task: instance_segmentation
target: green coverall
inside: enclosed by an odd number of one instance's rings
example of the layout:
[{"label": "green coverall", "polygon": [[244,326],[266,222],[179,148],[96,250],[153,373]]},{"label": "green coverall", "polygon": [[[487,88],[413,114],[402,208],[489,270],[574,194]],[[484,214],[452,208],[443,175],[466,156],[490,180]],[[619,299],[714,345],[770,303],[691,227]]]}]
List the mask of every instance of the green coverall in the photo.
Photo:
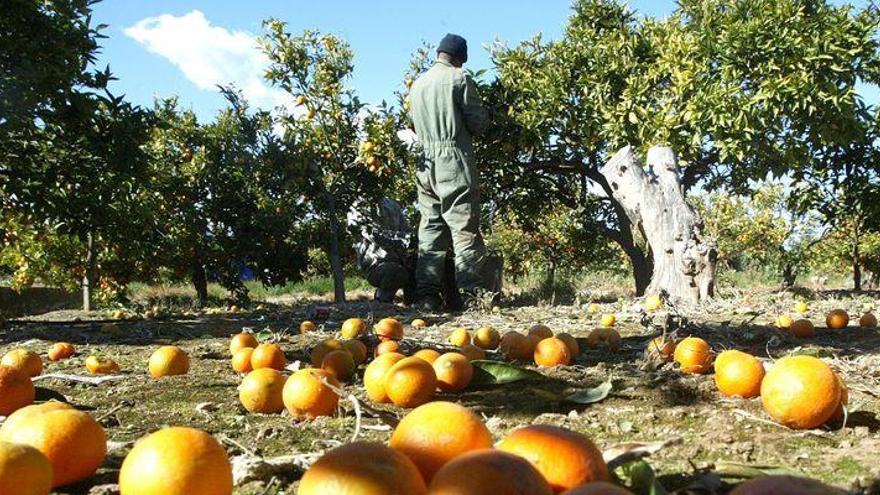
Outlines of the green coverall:
[{"label": "green coverall", "polygon": [[422,159],[417,172],[417,192],[421,218],[419,230],[419,248],[416,272],[417,292],[418,297],[437,296],[441,291],[446,254],[451,242],[455,256],[455,270],[457,287],[467,294],[474,294],[475,290],[483,287],[483,266],[486,250],[480,230],[480,197],[478,183],[478,173],[474,159],[472,135],[481,133],[488,125],[488,114],[482,104],[474,83],[462,70],[443,60],[439,60],[413,84],[410,96],[411,115],[422,152]]}]

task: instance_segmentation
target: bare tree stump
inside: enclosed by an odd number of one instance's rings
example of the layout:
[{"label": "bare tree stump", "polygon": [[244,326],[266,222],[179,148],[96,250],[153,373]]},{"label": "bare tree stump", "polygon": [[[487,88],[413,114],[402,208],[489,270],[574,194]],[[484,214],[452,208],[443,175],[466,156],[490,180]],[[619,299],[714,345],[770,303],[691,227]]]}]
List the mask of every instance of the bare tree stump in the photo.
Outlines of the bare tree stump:
[{"label": "bare tree stump", "polygon": [[618,151],[601,169],[613,190],[613,199],[623,207],[629,219],[645,238],[653,261],[653,274],[646,293],[657,294],[664,290],[673,298],[690,303],[697,303],[714,295],[715,273],[717,250],[714,240],[707,239],[702,232],[702,222],[697,213],[686,201],[682,187],[675,153],[668,147],[654,146],[648,152],[646,169],[630,145]]}]

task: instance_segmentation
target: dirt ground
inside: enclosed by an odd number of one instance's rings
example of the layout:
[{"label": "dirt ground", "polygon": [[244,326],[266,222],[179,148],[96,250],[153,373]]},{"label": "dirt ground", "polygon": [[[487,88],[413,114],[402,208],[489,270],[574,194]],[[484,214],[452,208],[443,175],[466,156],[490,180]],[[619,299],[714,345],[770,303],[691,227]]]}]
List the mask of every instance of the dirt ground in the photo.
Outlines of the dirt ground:
[{"label": "dirt ground", "polygon": [[[824,480],[856,493],[880,493],[880,420],[880,331],[853,327],[834,332],[824,328],[825,311],[844,307],[855,319],[866,309],[875,309],[878,294],[833,292],[796,294],[756,290],[732,292],[699,308],[665,310],[645,316],[638,300],[602,301],[599,314],[587,313],[586,304],[508,307],[495,311],[434,315],[415,314],[404,307],[357,302],[334,307],[315,333],[300,335],[297,329],[313,302],[290,302],[240,314],[219,313],[177,318],[119,321],[114,328],[92,320],[107,318],[105,313],[56,312],[7,324],[0,331],[0,353],[21,346],[44,354],[51,342],[68,341],[77,345],[78,355],[61,363],[46,362],[45,374],[85,374],[84,358],[93,352],[115,358],[126,378],[96,386],[52,378],[38,380],[38,401],[58,397],[94,414],[107,430],[111,449],[104,466],[94,478],[57,494],[113,494],[118,467],[134,440],[165,425],[187,425],[205,430],[221,439],[241,470],[246,458],[260,467],[235,489],[237,494],[293,494],[303,466],[325,449],[352,439],[357,423],[351,401],[342,400],[338,416],[300,423],[286,415],[248,415],[238,403],[236,388],[241,378],[229,366],[228,337],[246,328],[281,343],[293,368],[307,362],[309,349],[323,339],[334,336],[345,318],[356,316],[373,321],[390,315],[406,323],[419,316],[428,320],[430,327],[418,331],[407,326],[405,348],[442,347],[451,328],[491,326],[502,333],[514,329],[524,332],[537,322],[584,339],[597,324],[600,313],[616,313],[624,344],[619,350],[586,349],[572,366],[541,371],[546,378],[503,385],[473,387],[460,394],[438,394],[439,399],[458,401],[482,414],[497,440],[515,427],[531,423],[555,423],[585,433],[604,449],[626,442],[669,442],[665,447],[647,458],[665,489],[682,493],[726,493],[738,476],[773,467]],[[682,375],[669,364],[653,370],[643,358],[644,345],[665,327],[678,330],[678,336],[697,335],[709,341],[715,351],[732,348],[746,350],[768,362],[792,352],[808,352],[826,358],[843,375],[849,387],[851,411],[845,428],[794,432],[769,421],[758,400],[725,399],[716,391],[712,375]],[[364,409],[358,438],[387,442],[395,418],[406,412],[395,407],[369,404],[359,375],[345,390],[355,395]],[[193,365],[188,376],[152,380],[146,372],[147,359],[156,346],[173,343],[189,351]],[[772,321],[802,299],[810,302],[807,316],[817,325],[817,337],[804,341],[772,328]],[[590,405],[569,404],[562,398],[573,390],[594,387],[609,379],[614,387],[606,399]],[[254,459],[273,459],[282,465],[276,469]],[[501,359],[491,352],[488,359]]]}]

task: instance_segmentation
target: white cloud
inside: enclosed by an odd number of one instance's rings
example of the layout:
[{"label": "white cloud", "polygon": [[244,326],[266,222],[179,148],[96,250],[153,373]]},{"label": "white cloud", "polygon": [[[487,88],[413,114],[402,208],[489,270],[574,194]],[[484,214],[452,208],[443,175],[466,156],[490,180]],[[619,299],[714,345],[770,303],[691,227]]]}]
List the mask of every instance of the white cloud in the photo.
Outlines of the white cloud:
[{"label": "white cloud", "polygon": [[124,29],[124,33],[145,47],[149,51],[167,59],[181,70],[186,78],[203,90],[217,91],[217,85],[234,84],[244,95],[252,105],[264,108],[273,108],[279,105],[290,106],[290,98],[283,91],[269,86],[262,77],[269,61],[257,46],[255,37],[244,31],[232,31],[211,24],[201,11],[194,10],[182,16],[166,14],[142,19],[134,25]]}]

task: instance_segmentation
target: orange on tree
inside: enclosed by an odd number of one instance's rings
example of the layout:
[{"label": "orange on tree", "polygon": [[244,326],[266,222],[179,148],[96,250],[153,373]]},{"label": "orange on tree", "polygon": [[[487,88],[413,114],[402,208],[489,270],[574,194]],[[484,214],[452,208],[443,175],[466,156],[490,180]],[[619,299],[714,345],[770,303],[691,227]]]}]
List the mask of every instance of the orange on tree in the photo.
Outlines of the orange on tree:
[{"label": "orange on tree", "polygon": [[501,339],[499,346],[500,349],[507,359],[520,361],[531,360],[533,357],[533,347],[527,337],[515,331],[512,331],[505,334]]},{"label": "orange on tree", "polygon": [[604,327],[611,327],[615,325],[617,319],[615,314],[606,314],[602,316],[600,320],[600,324]]},{"label": "orange on tree", "polygon": [[377,336],[382,340],[399,340],[403,338],[404,333],[404,329],[402,325],[398,320],[391,318],[386,318],[381,320],[376,324],[375,324],[373,329]]},{"label": "orange on tree", "polygon": [[826,316],[826,326],[830,329],[841,329],[846,328],[849,322],[849,317],[847,312],[841,309],[836,309],[829,312]]},{"label": "orange on tree", "polygon": [[435,475],[429,486],[428,494],[485,495],[509,494],[536,495],[551,495],[555,492],[548,483],[531,463],[517,455],[489,448],[466,453],[445,464]]},{"label": "orange on tree", "polygon": [[692,374],[700,374],[705,373],[712,367],[712,358],[711,351],[707,342],[701,338],[695,337],[687,337],[677,344],[674,353],[674,361],[679,364],[682,372]]},{"label": "orange on tree", "polygon": [[472,344],[467,344],[469,345],[462,346],[459,352],[465,356],[469,361],[482,360],[486,358],[486,352],[481,348]]},{"label": "orange on tree", "polygon": [[366,367],[363,379],[366,391],[369,398],[375,402],[382,403],[386,403],[390,402],[385,389],[385,375],[391,367],[399,361],[406,357],[402,354],[393,352],[379,355]]},{"label": "orange on tree", "polygon": [[839,379],[834,371],[823,361],[814,357],[801,355],[781,358],[767,372],[761,385],[761,398],[764,409],[773,419],[784,425],[794,429],[805,429],[816,428],[829,420],[840,404],[842,393]]},{"label": "orange on tree", "polygon": [[563,492],[562,495],[634,495],[631,491],[612,483],[599,481],[600,482],[592,482]]},{"label": "orange on tree", "polygon": [[866,312],[860,317],[859,322],[859,326],[863,328],[875,328],[878,324],[876,316],[871,312]]},{"label": "orange on tree", "polygon": [[656,356],[666,362],[672,362],[676,345],[674,341],[668,338],[664,339],[662,335],[651,340],[647,345],[646,352],[649,356]]},{"label": "orange on tree", "polygon": [[338,381],[343,382],[350,380],[354,374],[356,367],[354,359],[348,350],[342,350],[332,351],[326,354],[322,361],[321,368],[334,376]]},{"label": "orange on tree", "polygon": [[559,365],[568,365],[571,360],[571,354],[565,342],[555,337],[543,339],[537,343],[534,353],[534,362],[538,365],[544,367],[551,367]]},{"label": "orange on tree", "polygon": [[355,494],[360,495],[424,495],[426,491],[425,482],[416,467],[410,459],[396,450],[377,442],[366,442],[360,441],[342,445],[328,451],[306,470],[300,481],[297,495]]},{"label": "orange on tree", "polygon": [[48,495],[52,487],[53,474],[51,465],[46,457],[37,449],[28,445],[17,444],[4,441],[0,441],[0,493],[7,495]]},{"label": "orange on tree", "polygon": [[548,338],[553,337],[553,332],[548,326],[541,324],[535,324],[528,329],[527,335],[534,335],[540,337],[540,339],[544,339]]},{"label": "orange on tree", "polygon": [[282,396],[285,383],[285,378],[280,371],[270,368],[262,368],[252,371],[245,376],[238,388],[240,402],[248,412],[271,414],[281,412],[284,408]]},{"label": "orange on tree", "polygon": [[332,387],[340,387],[339,383],[333,375],[323,369],[307,368],[296,372],[287,379],[283,389],[283,403],[293,417],[311,419],[320,416],[330,416],[335,412],[339,397]]},{"label": "orange on tree", "polygon": [[424,360],[429,363],[433,364],[436,360],[441,354],[437,351],[433,349],[429,349],[425,348],[427,349],[422,349],[414,353],[412,357],[417,357]]},{"label": "orange on tree", "polygon": [[30,377],[38,376],[43,370],[43,365],[40,356],[34,352],[22,348],[18,348],[8,351],[0,360],[0,364],[21,370]]},{"label": "orange on tree", "polygon": [[159,430],[139,440],[126,457],[119,472],[119,487],[120,495],[231,495],[233,488],[232,469],[225,449],[214,437],[201,430],[185,427],[171,427]]},{"label": "orange on tree", "polygon": [[240,350],[244,348],[255,348],[258,346],[258,342],[252,333],[243,332],[233,336],[230,341],[229,349],[231,355],[235,355]]},{"label": "orange on tree", "polygon": [[472,343],[483,349],[490,350],[494,350],[499,346],[500,338],[498,331],[489,327],[481,327],[475,332]]},{"label": "orange on tree", "polygon": [[85,361],[85,365],[90,374],[111,374],[119,371],[119,366],[113,359],[106,357],[102,357],[94,355],[89,355]]},{"label": "orange on tree", "polygon": [[176,346],[163,346],[156,350],[150,357],[148,366],[150,374],[154,378],[159,378],[169,376],[183,375],[189,372],[190,362],[188,354],[182,349]]},{"label": "orange on tree", "polygon": [[20,409],[33,403],[35,396],[35,388],[31,379],[26,373],[19,369],[3,365],[0,365],[0,415],[7,416]]},{"label": "orange on tree", "polygon": [[286,357],[281,349],[277,344],[271,343],[264,343],[257,346],[251,354],[251,363],[252,369],[271,368],[281,371],[286,367],[287,363]]},{"label": "orange on tree", "polygon": [[788,314],[783,314],[778,316],[775,322],[775,326],[780,329],[785,330],[789,330],[794,322],[793,318]]},{"label": "orange on tree", "polygon": [[621,345],[622,341],[620,334],[612,328],[604,327],[602,328],[597,328],[591,331],[587,338],[587,345],[592,348],[605,347],[614,350],[618,349]]},{"label": "orange on tree", "polygon": [[449,339],[450,344],[460,347],[471,343],[471,336],[468,330],[464,328],[457,328],[450,334]]},{"label": "orange on tree", "polygon": [[814,480],[799,477],[784,475],[772,475],[755,478],[740,484],[729,495],[844,495],[846,492]]},{"label": "orange on tree", "polygon": [[48,408],[31,411],[20,420],[16,421],[14,427],[0,429],[0,440],[32,446],[41,452],[50,462],[53,472],[53,487],[63,486],[91,477],[102,464],[106,454],[107,440],[104,430],[89,414],[70,408],[62,408],[54,409]]},{"label": "orange on tree", "polygon": [[60,342],[52,345],[48,351],[47,355],[50,361],[60,361],[69,358],[75,354],[75,348],[72,344],[64,342]]},{"label": "orange on tree", "polygon": [[384,378],[385,384],[385,390],[392,403],[400,407],[409,408],[414,408],[427,402],[432,398],[437,387],[437,378],[432,365],[419,358],[409,357],[396,362],[387,372]]},{"label": "orange on tree", "polygon": [[439,388],[444,391],[458,391],[463,389],[469,385],[473,377],[474,371],[469,359],[462,354],[455,352],[450,352],[439,356],[433,363],[433,367],[436,375]]},{"label": "orange on tree", "polygon": [[724,396],[736,396],[744,398],[752,398],[760,395],[761,383],[765,374],[763,365],[758,359],[747,353],[736,350],[728,350],[719,354],[714,363],[715,371],[715,384]]},{"label": "orange on tree", "polygon": [[571,359],[574,360],[580,353],[580,349],[579,345],[574,337],[568,333],[563,332],[556,334],[556,338],[563,341],[566,345],[571,355]]},{"label": "orange on tree", "polygon": [[318,329],[315,323],[308,320],[304,320],[300,325],[300,333],[303,334],[314,332]]},{"label": "orange on tree", "polygon": [[236,372],[245,373],[252,371],[251,361],[254,348],[246,347],[238,350],[232,357],[232,367]]},{"label": "orange on tree", "polygon": [[792,323],[788,330],[793,336],[800,338],[810,338],[815,336],[815,328],[813,324],[810,320],[804,319],[798,319]]},{"label": "orange on tree", "polygon": [[437,401],[420,406],[405,415],[392,433],[388,445],[401,452],[413,461],[425,480],[430,483],[436,472],[451,460],[467,452],[491,448],[493,443],[491,434],[479,416],[461,405],[449,402]]},{"label": "orange on tree", "polygon": [[326,339],[313,348],[310,354],[311,363],[313,367],[318,368],[320,367],[325,356],[332,351],[343,350],[344,348],[341,342],[335,339]]},{"label": "orange on tree", "polygon": [[368,327],[365,321],[360,318],[349,318],[342,324],[341,333],[342,338],[347,339],[354,339],[366,333]]},{"label": "orange on tree", "polygon": [[525,458],[537,469],[557,492],[576,487],[592,481],[609,481],[609,473],[601,452],[590,439],[582,434],[564,428],[548,425],[531,425],[513,431],[498,444],[497,448]]},{"label": "orange on tree", "polygon": [[342,347],[350,353],[356,365],[360,365],[366,362],[367,354],[367,347],[359,339],[350,339],[342,342]]},{"label": "orange on tree", "polygon": [[398,341],[390,340],[380,342],[374,350],[374,356],[377,357],[380,355],[388,353],[400,353],[400,345]]}]

